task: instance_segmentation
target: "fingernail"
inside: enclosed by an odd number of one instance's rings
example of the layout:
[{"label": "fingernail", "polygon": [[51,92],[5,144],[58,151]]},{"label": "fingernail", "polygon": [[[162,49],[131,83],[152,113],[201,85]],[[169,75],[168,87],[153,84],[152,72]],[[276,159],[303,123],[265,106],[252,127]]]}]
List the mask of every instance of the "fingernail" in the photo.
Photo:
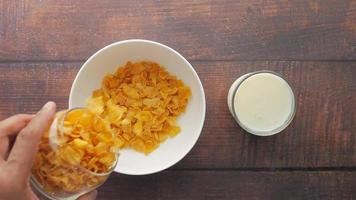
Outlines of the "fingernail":
[{"label": "fingernail", "polygon": [[54,104],[55,103],[50,101],[48,102],[44,105],[42,109],[45,110],[50,110],[53,106]]}]

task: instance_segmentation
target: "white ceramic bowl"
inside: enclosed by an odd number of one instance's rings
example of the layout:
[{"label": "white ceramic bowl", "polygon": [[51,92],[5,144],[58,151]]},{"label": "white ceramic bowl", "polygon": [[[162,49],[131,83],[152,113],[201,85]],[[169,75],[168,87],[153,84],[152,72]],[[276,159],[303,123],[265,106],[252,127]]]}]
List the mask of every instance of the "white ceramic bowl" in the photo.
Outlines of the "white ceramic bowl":
[{"label": "white ceramic bowl", "polygon": [[136,40],[127,40],[114,43],[103,48],[90,57],[83,65],[79,71],[73,83],[70,94],[69,101],[69,108],[84,106],[86,99],[90,97],[93,90],[100,88],[102,79],[106,74],[115,72],[118,67],[123,65],[128,61],[142,61],[146,60],[156,62],[164,66],[171,74],[175,75],[191,88],[192,92],[192,96],[188,104],[186,111],[178,119],[178,123],[181,128],[181,132],[176,137],[168,139],[157,149],[147,156],[141,153],[136,152],[133,150],[125,149],[120,151],[120,157],[115,171],[120,173],[132,175],[141,175],[155,173],[170,167],[182,159],[192,148],[198,139],[204,123],[206,106],[204,90],[200,80],[196,72],[188,61],[176,51],[169,47],[159,43],[151,41],[135,39]]}]

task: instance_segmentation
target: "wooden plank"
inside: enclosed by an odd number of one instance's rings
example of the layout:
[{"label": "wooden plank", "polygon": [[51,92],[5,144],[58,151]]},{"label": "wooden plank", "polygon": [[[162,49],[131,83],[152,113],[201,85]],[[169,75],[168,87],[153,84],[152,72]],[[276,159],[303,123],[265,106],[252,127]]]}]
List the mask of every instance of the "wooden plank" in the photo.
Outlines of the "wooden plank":
[{"label": "wooden plank", "polygon": [[[205,125],[200,139],[189,155],[178,164],[174,168],[266,168],[352,167],[356,167],[356,78],[356,62],[260,62],[193,62],[205,88],[207,104],[207,112]],[[261,138],[245,133],[234,121],[230,115],[226,103],[226,97],[228,89],[233,81],[242,74],[261,69],[269,69],[282,73],[294,86],[297,98],[298,106],[296,117],[290,126],[282,133],[272,137]],[[34,112],[41,107],[43,103],[49,100],[57,101],[61,110],[67,106],[67,99],[72,81],[80,67],[81,63],[19,63],[15,64],[0,64],[0,118],[20,112]]]},{"label": "wooden plank", "polygon": [[334,60],[356,60],[356,2],[352,0],[313,0],[309,1],[269,0],[261,0],[239,1],[232,0],[214,1],[203,0],[191,1],[144,1],[134,0],[126,1],[106,0],[102,2],[82,0],[77,1],[65,0],[52,0],[42,1],[28,0],[0,1],[0,60],[82,60],[87,58],[97,50],[112,42],[132,38],[142,38],[149,39],[164,43],[176,49],[189,59],[200,60]]},{"label": "wooden plank", "polygon": [[158,200],[169,199],[194,199],[199,200],[214,199],[246,199],[255,200],[259,199],[284,200],[288,199],[301,200],[354,199],[356,196],[356,172],[249,172],[227,171],[166,171],[158,174],[145,176],[127,176],[115,174],[99,189],[98,199],[129,199],[136,200],[154,199]]},{"label": "wooden plank", "polygon": [[0,64],[0,117],[3,118],[9,115],[21,112],[34,113],[45,103],[50,100],[56,101],[58,109],[66,109],[68,104],[67,101],[69,94],[71,85],[77,72],[79,65],[78,63],[74,64],[59,64],[43,63],[37,64],[22,63],[18,64]]}]

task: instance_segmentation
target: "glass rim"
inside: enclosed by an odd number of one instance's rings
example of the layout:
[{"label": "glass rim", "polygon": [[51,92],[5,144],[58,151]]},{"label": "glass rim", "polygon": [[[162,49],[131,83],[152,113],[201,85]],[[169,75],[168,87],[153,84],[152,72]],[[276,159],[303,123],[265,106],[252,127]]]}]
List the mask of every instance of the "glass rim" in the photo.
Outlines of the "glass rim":
[{"label": "glass rim", "polygon": [[[241,128],[242,128],[246,131],[254,135],[261,136],[269,136],[274,135],[282,131],[289,126],[289,125],[293,120],[295,116],[297,108],[296,102],[296,98],[294,90],[290,82],[284,78],[281,74],[270,70],[260,70],[258,71],[257,71],[246,74],[246,76],[241,79],[234,89],[232,95],[232,103],[231,101],[232,114],[234,118]],[[239,119],[236,113],[235,104],[234,105],[236,94],[240,86],[241,86],[244,81],[253,76],[262,73],[266,73],[271,74],[277,76],[286,82],[289,87],[292,94],[292,109],[290,114],[289,115],[287,120],[280,126],[274,129],[266,131],[257,131],[250,128],[243,124]]]}]

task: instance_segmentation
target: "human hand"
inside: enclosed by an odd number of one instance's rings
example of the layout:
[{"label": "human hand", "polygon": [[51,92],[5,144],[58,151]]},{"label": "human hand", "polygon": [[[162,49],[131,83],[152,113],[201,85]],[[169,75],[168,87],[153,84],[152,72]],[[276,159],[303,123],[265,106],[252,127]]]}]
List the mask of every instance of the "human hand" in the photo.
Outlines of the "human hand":
[{"label": "human hand", "polygon": [[[54,102],[49,102],[35,115],[19,114],[8,118],[0,122],[0,200],[34,200],[39,199],[32,190],[29,181],[31,173],[31,169],[37,152],[40,139],[44,132],[47,130],[55,115],[56,110],[56,106]],[[97,192],[93,191],[83,196],[77,200],[88,200],[95,199]]]}]

